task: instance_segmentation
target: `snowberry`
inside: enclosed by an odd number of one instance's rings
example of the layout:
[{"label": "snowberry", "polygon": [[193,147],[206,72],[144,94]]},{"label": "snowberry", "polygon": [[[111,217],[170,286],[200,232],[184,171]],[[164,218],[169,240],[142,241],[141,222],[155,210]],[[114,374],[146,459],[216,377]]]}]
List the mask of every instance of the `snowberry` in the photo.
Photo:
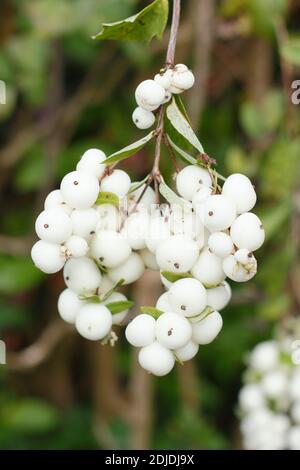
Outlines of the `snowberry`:
[{"label": "snowberry", "polygon": [[156,253],[156,260],[161,269],[169,272],[180,273],[188,272],[196,262],[199,252],[199,248],[196,242],[189,237],[182,235],[174,235],[159,244]]},{"label": "snowberry", "polygon": [[172,234],[178,234],[187,235],[193,238],[198,240],[198,244],[199,248],[202,247],[199,241],[204,239],[203,234],[204,227],[200,219],[196,213],[189,209],[173,204],[171,207],[171,213],[169,219],[169,223],[170,229]]},{"label": "snowberry", "polygon": [[237,250],[234,254],[234,256],[237,262],[244,265],[247,265],[252,263],[253,253],[247,249],[245,248],[244,248]]},{"label": "snowberry", "polygon": [[249,359],[249,363],[252,368],[257,370],[261,372],[265,372],[277,366],[279,358],[279,352],[277,343],[274,341],[266,341],[257,345],[252,352]]},{"label": "snowberry", "polygon": [[147,371],[157,376],[162,376],[166,375],[171,371],[174,366],[175,362],[175,358],[173,354],[170,350],[166,348],[156,341],[151,344],[147,346],[142,348],[139,353],[138,359],[141,366],[143,368]]},{"label": "snowberry", "polygon": [[166,71],[155,75],[154,80],[154,81],[166,90],[168,90],[171,84],[172,69],[167,69]]},{"label": "snowberry", "polygon": [[231,200],[222,195],[212,195],[207,198],[204,204],[204,225],[211,231],[220,231],[229,228],[235,219],[236,215],[236,210],[234,205]]},{"label": "snowberry", "polygon": [[107,274],[103,274],[102,277],[101,282],[98,288],[98,293],[101,295],[105,294],[111,290],[114,286],[114,284]]},{"label": "snowberry", "polygon": [[165,95],[165,89],[160,85],[156,81],[148,79],[140,83],[136,89],[135,93],[135,97],[137,104],[145,110],[152,111],[158,108],[164,99]]},{"label": "snowberry", "polygon": [[67,288],[60,295],[58,301],[58,311],[62,319],[68,323],[72,324],[75,323],[76,318],[82,306],[85,305],[85,302],[80,300],[77,294]]},{"label": "snowberry", "polygon": [[140,212],[135,212],[130,215],[126,220],[123,228],[121,233],[123,237],[127,240],[132,249],[137,250],[145,248],[146,244],[145,240],[148,233],[149,220],[150,218],[147,211],[143,210]]},{"label": "snowberry", "polygon": [[69,215],[73,209],[64,202],[61,191],[58,189],[55,190],[51,191],[48,195],[45,200],[44,207],[45,210],[56,209],[61,209]]},{"label": "snowberry", "polygon": [[191,271],[192,275],[207,287],[211,286],[215,286],[221,283],[225,279],[225,275],[222,266],[222,260],[214,254],[209,251],[206,247],[200,254],[199,258],[194,265]]},{"label": "snowberry", "polygon": [[87,241],[83,238],[76,235],[72,235],[65,243],[65,246],[70,256],[78,258],[78,257],[82,257],[86,255],[89,249],[89,247]]},{"label": "snowberry", "polygon": [[110,230],[117,231],[121,223],[121,218],[118,210],[115,205],[109,204],[102,204],[97,207],[98,221],[96,229],[96,232],[103,230]]},{"label": "snowberry", "polygon": [[125,171],[121,170],[115,169],[112,173],[108,175],[102,180],[101,185],[101,191],[114,193],[121,198],[125,196],[128,192],[130,188],[131,182],[129,175]]},{"label": "snowberry", "polygon": [[155,216],[150,218],[148,229],[148,234],[146,235],[145,242],[147,247],[152,253],[156,252],[158,246],[165,240],[169,239],[170,236],[169,219],[162,216]]},{"label": "snowberry", "polygon": [[67,204],[73,208],[78,209],[86,209],[92,206],[95,202],[98,196],[99,190],[99,184],[98,179],[94,175],[87,173],[83,171],[74,171],[67,174],[62,180],[60,188],[63,198]]},{"label": "snowberry", "polygon": [[172,96],[171,92],[166,90],[165,92],[165,96],[164,99],[161,104],[164,104],[170,101]]},{"label": "snowberry", "polygon": [[172,72],[171,79],[170,91],[175,94],[180,93],[190,88],[194,85],[195,79],[194,75],[193,74],[187,67],[182,64],[177,64],[174,68]]},{"label": "snowberry", "polygon": [[251,181],[244,175],[236,173],[229,176],[226,180],[223,186],[222,190],[222,194],[231,200],[236,206],[237,214],[239,214],[250,211],[255,205],[257,197]]},{"label": "snowberry", "polygon": [[63,210],[59,209],[52,209],[48,210],[44,210],[36,219],[35,228],[36,232],[40,239],[53,243],[61,243],[67,240],[70,236],[72,232],[72,224],[70,218]]},{"label": "snowberry", "polygon": [[155,204],[156,202],[156,198],[154,190],[149,186],[148,186],[145,191],[145,184],[128,194],[128,200],[129,204],[136,204],[138,200],[142,197],[137,208],[142,207],[142,208],[146,207],[147,209],[151,209],[151,206]]},{"label": "snowberry", "polygon": [[97,225],[99,221],[99,216],[96,210],[92,208],[83,210],[77,209],[73,210],[70,217],[72,222],[73,234],[84,238],[88,240],[95,234]]},{"label": "snowberry", "polygon": [[104,305],[93,303],[88,303],[81,308],[76,318],[75,324],[76,328],[80,335],[87,339],[94,341],[100,340],[106,337],[111,330],[112,322],[112,316],[110,312]]},{"label": "snowberry", "polygon": [[131,248],[127,241],[117,232],[110,230],[104,230],[98,232],[91,242],[91,253],[94,258],[102,265],[108,268],[113,268],[122,264],[129,256],[131,252]]},{"label": "snowberry", "polygon": [[139,106],[134,110],[132,115],[132,119],[135,125],[140,129],[146,129],[152,127],[155,121],[155,116],[152,112],[145,109]]},{"label": "snowberry", "polygon": [[208,246],[211,251],[217,256],[221,258],[225,258],[231,254],[234,248],[234,246],[230,236],[227,234],[223,232],[213,232],[209,237],[208,242]]},{"label": "snowberry", "polygon": [[158,299],[156,304],[156,308],[164,312],[168,311],[172,311],[172,308],[170,304],[168,296],[168,292],[164,292]]},{"label": "snowberry", "polygon": [[[127,300],[126,296],[121,293],[117,292],[114,292],[102,303],[106,306],[110,304],[110,303],[127,301]],[[126,309],[118,313],[112,315],[112,324],[115,325],[120,325],[123,321],[127,315],[130,309]]]},{"label": "snowberry", "polygon": [[114,268],[109,269],[108,274],[111,279],[115,282],[117,282],[121,279],[125,280],[124,281],[124,285],[131,284],[137,280],[141,277],[145,270],[145,266],[141,257],[136,253],[131,253],[131,255],[127,258],[125,262]]},{"label": "snowberry", "polygon": [[31,256],[35,266],[45,273],[50,274],[55,273],[62,269],[65,263],[66,259],[63,255],[61,251],[61,247],[58,245],[40,240],[34,244],[31,251]]},{"label": "snowberry", "polygon": [[166,347],[170,349],[177,349],[183,346],[191,339],[192,333],[192,328],[190,322],[185,318],[181,315],[173,312],[166,312],[159,316],[156,322],[156,338],[159,343]]},{"label": "snowberry", "polygon": [[192,325],[192,339],[198,344],[209,344],[214,340],[221,330],[223,325],[223,321],[221,316],[219,312],[215,311],[200,321]]},{"label": "snowberry", "polygon": [[161,281],[166,290],[169,290],[173,283],[167,279],[162,275],[162,272],[160,272],[160,275]]},{"label": "snowberry", "polygon": [[300,372],[293,374],[289,384],[289,395],[292,400],[299,400],[300,402]]},{"label": "snowberry", "polygon": [[86,172],[91,174],[99,178],[103,175],[106,166],[103,162],[105,161],[106,157],[105,153],[101,150],[93,148],[86,151],[82,156],[76,167],[76,170]]},{"label": "snowberry", "polygon": [[254,256],[252,255],[247,264],[242,264],[237,261],[234,255],[230,255],[223,260],[223,269],[226,275],[231,279],[237,282],[245,282],[253,278],[257,271],[257,262]]},{"label": "snowberry", "polygon": [[300,450],[300,426],[293,426],[288,432],[287,438],[288,446],[289,450]]},{"label": "snowberry", "polygon": [[199,314],[203,311],[207,304],[207,300],[206,291],[202,284],[197,279],[189,278],[185,278],[174,282],[168,292],[168,298],[173,311],[181,314],[187,317],[193,316]]},{"label": "snowberry", "polygon": [[250,414],[245,417],[241,424],[241,429],[243,433],[254,433],[257,429],[258,428],[266,428],[270,426],[272,416],[270,412],[267,408],[263,407],[255,409],[250,413]]},{"label": "snowberry", "polygon": [[72,258],[67,261],[64,267],[64,271],[63,273],[65,282],[68,288],[75,292],[80,294],[91,293],[95,292],[100,285],[101,281],[101,275],[100,271],[96,265],[91,259],[86,257],[80,258]]},{"label": "snowberry", "polygon": [[214,309],[215,310],[219,311],[226,307],[230,300],[231,296],[231,289],[229,285],[225,280],[222,284],[216,287],[207,289],[206,291],[207,297],[207,305]]},{"label": "snowberry", "polygon": [[204,186],[202,187],[194,193],[192,200],[192,204],[195,210],[196,210],[196,212],[200,205],[202,205],[212,193],[212,188],[208,186]]},{"label": "snowberry", "polygon": [[155,319],[151,316],[147,314],[140,314],[133,319],[127,326],[125,331],[125,335],[128,342],[132,345],[136,347],[144,347],[149,345],[153,343],[155,339],[155,333],[156,323]]},{"label": "snowberry", "polygon": [[190,165],[185,167],[177,174],[176,179],[176,185],[178,193],[185,199],[192,201],[194,195],[198,191],[203,187],[211,187],[212,183],[211,177],[208,171],[198,166],[194,165]]},{"label": "snowberry", "polygon": [[265,406],[265,398],[263,394],[261,386],[258,384],[252,383],[244,386],[241,390],[239,394],[239,403],[243,411],[249,412],[256,409]]},{"label": "snowberry", "polygon": [[241,215],[236,218],[231,227],[230,232],[231,237],[235,245],[239,248],[246,248],[251,251],[255,251],[263,244],[265,237],[265,233],[262,224],[260,220],[255,214],[249,212]]},{"label": "snowberry", "polygon": [[159,270],[159,265],[157,264],[155,255],[152,252],[146,248],[144,248],[144,249],[139,252],[141,253],[139,253],[146,267],[147,268],[153,270]]},{"label": "snowberry", "polygon": [[180,348],[176,349],[174,352],[175,355],[178,360],[184,362],[190,360],[194,357],[195,357],[198,352],[199,348],[199,345],[192,340],[191,339],[188,343]]}]

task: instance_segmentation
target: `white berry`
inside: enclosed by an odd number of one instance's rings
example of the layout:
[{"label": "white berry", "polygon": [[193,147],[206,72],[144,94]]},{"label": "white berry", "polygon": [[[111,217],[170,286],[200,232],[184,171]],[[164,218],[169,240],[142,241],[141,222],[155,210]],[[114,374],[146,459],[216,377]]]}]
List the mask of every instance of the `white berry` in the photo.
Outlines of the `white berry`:
[{"label": "white berry", "polygon": [[155,339],[155,333],[156,323],[155,319],[151,316],[147,314],[140,314],[133,319],[127,326],[125,331],[125,335],[128,342],[132,345],[136,347],[144,347],[149,345],[153,343]]},{"label": "white berry", "polygon": [[196,261],[199,253],[199,248],[196,242],[187,236],[181,235],[174,235],[159,244],[156,253],[156,260],[161,269],[167,271],[177,273],[183,273],[187,272],[192,268]]},{"label": "white berry", "polygon": [[51,191],[48,195],[45,200],[44,206],[45,210],[56,209],[61,209],[69,215],[71,214],[72,208],[66,204],[66,203],[63,199],[62,192],[58,189]]},{"label": "white berry", "polygon": [[98,196],[99,190],[99,183],[97,177],[89,173],[82,171],[73,171],[65,176],[62,181],[60,188],[62,195],[66,203],[73,208],[78,209],[86,209],[92,206],[95,202]]},{"label": "white berry", "polygon": [[125,171],[116,169],[109,175],[105,176],[101,183],[101,191],[114,193],[121,198],[125,196],[128,192],[130,188],[131,182],[129,175]]},{"label": "white berry", "polygon": [[183,346],[182,347],[175,350],[174,353],[178,360],[184,362],[192,359],[197,354],[199,349],[199,345],[192,340],[191,340]]},{"label": "white berry", "polygon": [[72,224],[70,218],[63,210],[59,209],[51,209],[49,210],[45,210],[37,217],[35,225],[36,232],[40,239],[53,243],[61,243],[67,240],[70,236],[72,232]]},{"label": "white berry", "polygon": [[97,225],[99,221],[99,216],[96,210],[92,208],[82,210],[78,209],[72,210],[71,217],[70,215],[72,224],[73,234],[84,238],[88,240],[95,234]]},{"label": "white berry", "polygon": [[76,235],[72,235],[65,243],[65,246],[70,256],[78,258],[78,257],[82,257],[86,255],[89,249],[89,247],[87,241],[83,238]]},{"label": "white berry", "polygon": [[192,331],[193,329],[192,337],[194,341],[198,344],[202,344],[202,345],[211,343],[214,340],[221,330],[223,325],[223,321],[221,316],[219,312],[215,311],[202,320],[192,325]]},{"label": "white berry", "polygon": [[254,214],[250,212],[241,215],[234,221],[231,227],[230,232],[231,237],[235,245],[239,248],[246,248],[251,251],[255,251],[263,244],[265,237],[265,233],[262,224],[261,220]]},{"label": "white berry", "polygon": [[172,308],[172,310],[183,315],[187,317],[193,316],[199,314],[203,311],[207,304],[207,300],[206,291],[201,282],[196,279],[190,278],[185,278],[174,282],[168,292],[168,298]]},{"label": "white berry", "polygon": [[139,253],[146,267],[146,268],[157,271],[158,269],[159,271],[159,266],[157,263],[155,255],[147,248],[143,248]]},{"label": "white berry", "polygon": [[227,234],[223,232],[214,232],[209,236],[208,241],[208,246],[213,253],[217,256],[221,258],[224,258],[228,256],[233,252],[234,246],[231,237]]},{"label": "white berry", "polygon": [[[109,303],[128,301],[125,295],[121,293],[117,292],[113,292],[103,303],[106,307]],[[123,321],[127,315],[130,309],[126,309],[118,313],[113,314],[112,317],[112,324],[115,325],[120,325]]]},{"label": "white berry", "polygon": [[156,308],[164,312],[168,311],[172,311],[172,309],[168,296],[168,292],[164,292],[158,299],[156,304]]},{"label": "white berry", "polygon": [[170,350],[166,348],[156,341],[151,344],[147,346],[142,348],[139,353],[138,359],[141,366],[143,368],[147,371],[157,376],[162,376],[166,375],[171,371],[174,366],[175,362],[175,358],[173,354]]},{"label": "white berry", "polygon": [[109,310],[104,306],[100,304],[90,303],[82,307],[77,315],[75,324],[76,328],[80,335],[87,339],[94,341],[100,340],[106,337],[111,330],[112,322],[112,316]]},{"label": "white berry", "polygon": [[175,349],[179,348],[183,346],[191,339],[192,333],[192,328],[190,322],[185,318],[181,315],[173,312],[166,312],[159,316],[156,322],[156,337],[158,342],[167,348],[171,349]]},{"label": "white berry", "polygon": [[79,299],[78,295],[69,289],[67,287],[60,295],[58,301],[58,311],[62,319],[68,323],[72,324],[75,323],[76,318],[81,308],[85,303]]},{"label": "white berry", "polygon": [[115,282],[117,282],[121,279],[125,280],[124,281],[124,285],[131,284],[137,280],[141,277],[145,270],[145,266],[141,257],[136,253],[131,253],[124,263],[114,268],[109,269],[108,274],[111,279]]},{"label": "white berry", "polygon": [[203,221],[205,226],[211,231],[220,231],[229,228],[234,221],[236,216],[236,210],[234,205],[231,200],[222,195],[212,195],[207,198],[204,204],[204,217]]},{"label": "white berry", "polygon": [[101,177],[106,167],[106,166],[103,162],[105,161],[106,157],[105,153],[101,150],[93,148],[86,151],[82,156],[76,167],[76,170],[86,172],[91,174],[99,178]]},{"label": "white berry", "polygon": [[215,310],[219,311],[226,307],[229,302],[231,298],[231,289],[229,285],[225,280],[222,284],[216,287],[207,289],[206,291],[207,297],[207,305],[214,309]]},{"label": "white berry", "polygon": [[139,106],[146,110],[152,111],[158,108],[164,99],[165,95],[165,89],[155,81],[150,79],[144,81],[140,83],[136,89],[135,94],[136,101]]},{"label": "white berry", "polygon": [[61,247],[58,245],[40,240],[34,244],[31,251],[31,256],[34,263],[37,268],[44,272],[48,274],[56,273],[62,269],[65,263],[66,259],[63,255],[61,251]]},{"label": "white berry", "polygon": [[197,279],[203,284],[208,287],[216,286],[222,282],[225,278],[225,274],[223,270],[222,264],[222,260],[206,248],[201,252],[199,257],[197,261],[193,267],[191,271],[192,275]]},{"label": "white berry", "polygon": [[95,292],[100,285],[101,281],[101,275],[100,271],[94,262],[89,258],[84,257],[80,258],[72,258],[66,262],[63,273],[65,282],[68,288],[75,292],[80,294],[91,293]]},{"label": "white berry", "polygon": [[239,214],[250,211],[255,205],[257,197],[251,181],[244,175],[236,173],[238,174],[233,174],[228,177],[225,182],[222,189],[222,194],[229,198],[236,205],[237,214]]},{"label": "white berry", "polygon": [[211,177],[208,171],[198,166],[193,165],[189,165],[184,168],[177,174],[176,179],[176,185],[178,193],[184,198],[190,201],[192,201],[194,195],[198,191],[203,187],[211,187],[212,183]]},{"label": "white berry", "polygon": [[137,107],[133,112],[132,117],[132,119],[135,125],[140,129],[146,129],[152,127],[155,121],[155,116],[152,112],[145,109],[141,107]]},{"label": "white berry", "polygon": [[131,248],[127,241],[117,232],[110,230],[104,230],[98,232],[91,242],[91,253],[94,258],[102,265],[108,268],[113,268],[122,264],[129,256],[131,252]]}]

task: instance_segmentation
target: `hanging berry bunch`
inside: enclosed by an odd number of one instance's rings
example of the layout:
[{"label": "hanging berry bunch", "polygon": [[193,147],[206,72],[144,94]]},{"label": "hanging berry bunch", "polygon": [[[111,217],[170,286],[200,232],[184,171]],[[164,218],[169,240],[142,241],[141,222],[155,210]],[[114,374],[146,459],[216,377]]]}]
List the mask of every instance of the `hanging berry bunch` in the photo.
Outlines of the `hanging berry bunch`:
[{"label": "hanging berry bunch", "polygon": [[[36,232],[40,239],[32,248],[32,258],[37,267],[47,273],[54,273],[63,268],[64,279],[67,287],[59,297],[58,310],[64,320],[75,325],[78,332],[87,339],[115,342],[116,336],[112,331],[112,326],[124,322],[132,303],[116,288],[136,282],[147,269],[157,270],[166,289],[154,306],[144,306],[140,314],[129,323],[125,332],[127,340],[134,346],[140,348],[139,359],[141,367],[160,377],[170,372],[176,361],[184,362],[196,356],[199,346],[212,342],[221,330],[223,322],[220,312],[230,301],[231,290],[226,278],[239,282],[249,281],[258,270],[254,253],[264,242],[264,230],[258,217],[251,212],[256,202],[256,193],[249,179],[241,174],[233,174],[226,179],[216,172],[213,159],[206,155],[198,138],[193,131],[179,94],[194,85],[194,74],[183,64],[173,65],[180,7],[180,0],[174,0],[170,39],[165,66],[152,80],[144,80],[136,89],[135,96],[138,106],[133,113],[133,121],[141,130],[156,124],[155,129],[138,141],[107,157],[100,149],[88,149],[79,161],[75,170],[64,177],[59,189],[50,193],[45,202],[45,209],[36,220]],[[167,16],[167,1],[157,0],[130,20],[104,26],[99,38],[115,38],[121,23],[125,29],[137,25],[128,31],[129,38],[147,34],[147,30],[140,31],[153,13],[162,15],[164,28]],[[143,181],[133,182],[125,171],[116,168],[116,164],[134,154],[153,139],[155,143],[153,168]],[[176,173],[176,192],[166,184],[160,170],[161,147],[164,142],[172,159],[181,158],[187,165]],[[178,144],[183,140],[194,150],[194,155]],[[136,21],[143,16],[143,22]]]}]

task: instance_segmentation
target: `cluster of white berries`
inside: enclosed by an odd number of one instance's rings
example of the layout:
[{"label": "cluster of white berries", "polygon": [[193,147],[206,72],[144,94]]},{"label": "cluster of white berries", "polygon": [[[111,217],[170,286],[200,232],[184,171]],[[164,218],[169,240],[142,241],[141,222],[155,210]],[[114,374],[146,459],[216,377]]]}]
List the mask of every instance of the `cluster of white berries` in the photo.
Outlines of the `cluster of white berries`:
[{"label": "cluster of white berries", "polygon": [[133,112],[132,117],[134,124],[140,129],[146,129],[152,127],[155,121],[155,116],[153,112],[163,104],[168,102],[171,98],[173,94],[179,94],[192,87],[195,80],[193,73],[185,64],[177,64],[172,68],[162,69],[160,73],[155,75],[154,79],[145,80],[138,85],[135,92],[135,98],[138,106]]},{"label": "cluster of white berries", "polygon": [[244,448],[251,450],[300,450],[300,366],[293,363],[291,359],[291,338],[286,338],[281,341],[274,340],[261,343],[256,346],[249,356],[249,366],[245,376],[245,383],[239,394],[239,409],[241,417],[241,431],[243,436]]},{"label": "cluster of white berries", "polygon": [[230,301],[231,291],[226,277],[238,282],[248,281],[256,274],[257,265],[253,252],[264,242],[264,230],[258,217],[250,212],[256,201],[256,195],[250,180],[241,174],[231,175],[225,182],[222,189],[215,182],[212,172],[197,165],[187,166],[177,174],[176,183],[179,196],[173,194],[177,203],[157,204],[155,192],[147,183],[132,183],[127,173],[118,169],[106,170],[105,155],[101,150],[91,149],[85,152],[75,170],[64,177],[58,190],[52,191],[45,200],[45,208],[36,221],[36,232],[40,239],[32,248],[32,258],[37,267],[47,273],[54,273],[62,269],[67,289],[59,296],[58,309],[63,320],[74,324],[81,335],[92,340],[104,340],[116,338],[110,328],[124,320],[130,306],[125,296],[114,289],[121,284],[128,285],[139,279],[147,268],[160,271],[161,279],[167,290],[158,300],[156,306],[135,318],[127,327],[126,336],[130,343],[140,348],[139,360],[142,367],[156,375],[165,375],[171,370],[176,359],[182,362],[192,358],[198,351],[199,344],[209,344],[222,329],[222,318],[219,312]]}]

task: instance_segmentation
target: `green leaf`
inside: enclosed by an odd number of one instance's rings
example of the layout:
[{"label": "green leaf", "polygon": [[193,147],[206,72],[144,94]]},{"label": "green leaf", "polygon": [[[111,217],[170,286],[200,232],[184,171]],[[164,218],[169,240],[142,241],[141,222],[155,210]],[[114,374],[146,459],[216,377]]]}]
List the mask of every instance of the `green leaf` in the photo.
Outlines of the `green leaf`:
[{"label": "green leaf", "polygon": [[107,165],[112,165],[110,164],[116,163],[125,159],[137,153],[140,149],[144,147],[144,145],[152,139],[154,135],[154,131],[151,131],[150,133],[141,139],[127,146],[119,151],[114,153],[107,158],[103,163]]},{"label": "green leaf", "polygon": [[176,131],[182,135],[193,147],[197,149],[199,153],[204,153],[204,150],[198,138],[195,134],[189,123],[184,116],[173,98],[171,104],[168,106],[166,111],[167,117]]},{"label": "green leaf", "polygon": [[179,94],[175,94],[174,93],[173,98],[178,108],[182,114],[191,126],[193,126],[192,125],[185,107],[183,102]]},{"label": "green leaf", "polygon": [[152,317],[157,318],[164,313],[164,312],[154,307],[150,306],[142,306],[141,309],[141,311],[145,314],[151,315]]},{"label": "green leaf", "polygon": [[106,192],[102,191],[103,192],[99,192],[99,194],[95,203],[96,205],[109,204],[116,206],[119,206],[119,199],[117,195],[113,193],[109,192]]},{"label": "green leaf", "polygon": [[190,155],[184,150],[182,149],[178,146],[175,143],[170,137],[171,136],[167,135],[167,138],[169,142],[172,147],[177,153],[180,157],[183,162],[190,164],[195,165],[198,163],[196,159]]},{"label": "green leaf", "polygon": [[177,204],[183,207],[187,205],[186,201],[182,198],[177,195],[166,183],[162,180],[159,186],[159,191],[164,198],[171,204]]},{"label": "green leaf", "polygon": [[104,294],[100,295],[101,299],[102,303],[103,302],[107,299],[114,293],[117,288],[124,284],[124,279],[120,279],[120,280],[116,282],[114,286],[107,292]]},{"label": "green leaf", "polygon": [[109,303],[105,305],[110,311],[112,314],[112,315],[120,313],[131,308],[134,304],[134,302],[132,301],[126,300],[128,301],[118,301]]},{"label": "green leaf", "polygon": [[283,58],[288,62],[296,66],[300,66],[300,38],[299,36],[295,36],[288,39],[282,46],[280,50],[280,52]]},{"label": "green leaf", "polygon": [[170,282],[174,282],[181,279],[186,278],[192,278],[192,275],[189,273],[175,273],[166,271],[162,271],[161,274],[162,276]]},{"label": "green leaf", "polygon": [[214,309],[209,306],[207,306],[203,311],[198,314],[194,315],[191,317],[189,317],[189,320],[193,323],[197,323],[200,321],[201,321],[209,315],[214,312]]},{"label": "green leaf", "polygon": [[0,279],[0,293],[11,294],[29,289],[39,284],[44,277],[44,274],[35,267],[29,257],[16,257],[0,256],[0,270],[1,274]]},{"label": "green leaf", "polygon": [[103,23],[101,31],[92,38],[95,39],[102,40],[106,39],[124,41],[141,41],[150,42],[153,37],[161,38],[166,26],[168,17],[168,0],[156,0],[135,15],[118,22],[110,23]]},{"label": "green leaf", "polygon": [[120,279],[109,291],[104,294],[81,294],[78,296],[80,300],[87,301],[95,303],[102,303],[106,300],[114,293],[117,288],[121,286],[124,282],[124,279]]},{"label": "green leaf", "polygon": [[101,303],[101,296],[96,294],[80,294],[79,293],[78,298],[83,301],[87,301],[93,303]]}]

